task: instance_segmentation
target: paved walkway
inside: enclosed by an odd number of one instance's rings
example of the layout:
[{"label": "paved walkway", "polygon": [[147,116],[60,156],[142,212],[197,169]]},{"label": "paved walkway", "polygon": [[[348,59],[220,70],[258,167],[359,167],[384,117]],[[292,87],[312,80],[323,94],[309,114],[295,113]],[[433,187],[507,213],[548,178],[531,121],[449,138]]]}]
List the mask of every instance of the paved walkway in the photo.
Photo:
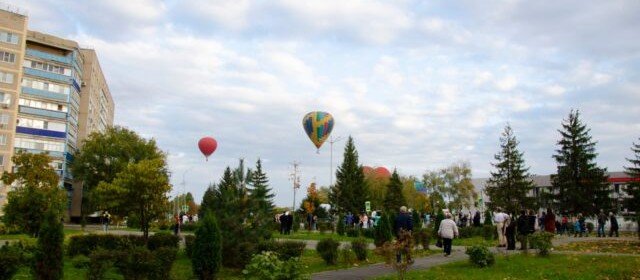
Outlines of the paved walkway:
[{"label": "paved walkway", "polygon": [[[380,276],[391,275],[396,273],[394,269],[388,265],[384,264],[375,264],[367,266],[340,270],[328,271],[316,273],[311,275],[311,280],[338,279],[342,279],[346,280],[351,279],[367,279]],[[433,255],[416,259],[414,265],[408,270],[418,270],[425,269],[453,262],[467,259],[465,252],[465,246],[453,246],[451,256],[445,257],[441,254]],[[554,238],[553,242],[554,246],[562,245],[574,242],[605,240],[637,240],[636,237],[603,238],[593,237],[586,237],[578,238],[564,236]],[[636,254],[604,253],[592,253],[572,252],[556,251],[553,253],[564,254],[596,255],[619,256],[639,256]],[[496,248],[494,247],[489,249],[497,255],[509,255],[522,253],[518,250],[512,251],[508,251],[503,248]]]}]

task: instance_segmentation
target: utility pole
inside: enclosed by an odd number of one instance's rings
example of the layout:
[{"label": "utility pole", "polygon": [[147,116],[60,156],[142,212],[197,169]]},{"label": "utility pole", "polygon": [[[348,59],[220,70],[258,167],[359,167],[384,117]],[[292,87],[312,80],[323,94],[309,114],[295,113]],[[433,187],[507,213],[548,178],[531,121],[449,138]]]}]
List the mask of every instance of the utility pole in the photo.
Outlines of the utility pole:
[{"label": "utility pole", "polygon": [[342,140],[342,136],[338,136],[335,140],[332,135],[329,142],[330,144],[330,183],[329,187],[332,187],[333,183],[333,175],[334,177],[333,170],[333,145],[334,143]]},{"label": "utility pole", "polygon": [[298,188],[299,190],[300,186],[300,176],[298,168],[300,164],[296,161],[292,162],[293,167],[293,171],[290,175],[290,179],[293,183],[293,194],[294,192],[293,202],[292,213],[295,212],[296,198],[296,193]]}]

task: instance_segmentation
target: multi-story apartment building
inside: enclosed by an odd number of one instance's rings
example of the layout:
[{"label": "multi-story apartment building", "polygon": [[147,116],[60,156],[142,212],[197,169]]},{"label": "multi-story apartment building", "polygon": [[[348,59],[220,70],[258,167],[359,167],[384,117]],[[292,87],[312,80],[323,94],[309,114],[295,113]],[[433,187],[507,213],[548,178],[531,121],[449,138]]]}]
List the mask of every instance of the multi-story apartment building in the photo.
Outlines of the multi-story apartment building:
[{"label": "multi-story apartment building", "polygon": [[[0,10],[0,32],[7,31],[6,40],[2,41],[2,33],[0,33],[0,47],[4,47],[4,42],[15,47],[9,48],[8,61],[15,61],[7,66],[6,72],[0,64],[0,83],[5,80],[5,86],[0,88],[5,89],[6,110],[0,109],[0,125],[4,118],[8,118],[6,129],[6,155],[2,147],[2,132],[0,132],[0,155],[5,157],[4,170],[10,170],[11,166],[10,157],[16,149],[36,153],[48,153],[53,159],[52,164],[60,176],[60,187],[67,191],[69,206],[68,217],[79,216],[82,196],[81,184],[73,179],[69,166],[83,139],[93,131],[102,131],[112,124],[114,107],[110,92],[94,51],[87,49],[81,49],[77,42],[34,31],[27,31],[27,17],[10,9]],[[3,190],[0,194],[0,208],[6,201],[6,194],[12,186],[1,186]],[[4,19],[14,19],[14,25]],[[21,28],[21,33],[16,31]]]}]

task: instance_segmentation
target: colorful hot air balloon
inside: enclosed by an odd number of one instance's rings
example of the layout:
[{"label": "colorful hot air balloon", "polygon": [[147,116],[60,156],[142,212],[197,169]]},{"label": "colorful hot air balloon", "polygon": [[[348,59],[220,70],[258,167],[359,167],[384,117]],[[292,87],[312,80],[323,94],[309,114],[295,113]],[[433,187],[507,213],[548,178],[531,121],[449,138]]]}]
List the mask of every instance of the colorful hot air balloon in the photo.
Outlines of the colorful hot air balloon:
[{"label": "colorful hot air balloon", "polygon": [[368,166],[363,166],[362,169],[363,173],[365,176],[366,177],[372,174],[373,174],[374,170],[372,167]]},{"label": "colorful hot air balloon", "polygon": [[306,133],[318,150],[329,136],[332,130],[334,123],[333,117],[329,113],[323,112],[315,111],[309,113],[304,116],[302,123]]},{"label": "colorful hot air balloon", "polygon": [[199,148],[202,153],[205,157],[207,161],[209,156],[214,153],[217,148],[217,142],[214,138],[210,137],[204,137],[199,140],[198,145]]},{"label": "colorful hot air balloon", "polygon": [[387,168],[383,167],[378,167],[374,169],[374,171],[375,175],[379,178],[390,178],[391,176],[391,174]]}]

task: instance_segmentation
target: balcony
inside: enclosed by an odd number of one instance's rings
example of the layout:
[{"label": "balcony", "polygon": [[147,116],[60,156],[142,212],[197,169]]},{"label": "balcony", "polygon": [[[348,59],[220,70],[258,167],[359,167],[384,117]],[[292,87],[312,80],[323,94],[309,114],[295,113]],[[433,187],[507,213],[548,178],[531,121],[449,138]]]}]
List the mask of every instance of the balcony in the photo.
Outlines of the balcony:
[{"label": "balcony", "polygon": [[72,64],[73,60],[72,58],[73,57],[56,55],[36,50],[32,49],[27,49],[26,51],[26,55],[35,57],[43,59],[57,62],[67,64]]},{"label": "balcony", "polygon": [[38,154],[46,153],[51,157],[61,159],[59,158],[64,158],[64,154],[61,152],[53,151],[49,151],[37,149],[32,149],[20,148],[16,147],[15,150],[18,151],[20,150],[25,151],[29,153]]},{"label": "balcony", "polygon": [[23,106],[19,106],[19,113],[31,114],[32,115],[42,116],[59,119],[66,120],[67,114],[67,113],[35,108]]},{"label": "balcony", "polygon": [[22,93],[31,95],[47,99],[48,99],[67,102],[68,96],[65,94],[58,93],[42,90],[36,89],[28,87],[22,87]]},{"label": "balcony", "polygon": [[24,71],[25,74],[48,79],[55,81],[61,82],[67,84],[71,84],[72,82],[72,78],[68,76],[63,75],[49,72],[41,70],[25,67],[23,67]]},{"label": "balcony", "polygon": [[61,132],[42,129],[33,128],[18,126],[16,128],[16,133],[29,134],[27,135],[43,136],[48,137],[59,138],[63,139],[67,137],[65,132]]}]

